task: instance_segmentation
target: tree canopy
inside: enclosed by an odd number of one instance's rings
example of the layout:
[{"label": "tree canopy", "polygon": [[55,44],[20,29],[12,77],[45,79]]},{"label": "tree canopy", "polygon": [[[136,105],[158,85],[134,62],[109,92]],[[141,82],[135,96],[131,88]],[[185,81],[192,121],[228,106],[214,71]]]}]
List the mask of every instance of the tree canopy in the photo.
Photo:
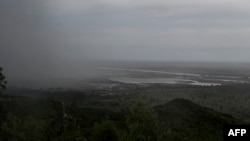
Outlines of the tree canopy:
[{"label": "tree canopy", "polygon": [[6,89],[7,81],[5,78],[5,77],[2,72],[3,70],[1,66],[0,69],[0,95],[4,94],[3,93],[3,89],[4,91]]}]

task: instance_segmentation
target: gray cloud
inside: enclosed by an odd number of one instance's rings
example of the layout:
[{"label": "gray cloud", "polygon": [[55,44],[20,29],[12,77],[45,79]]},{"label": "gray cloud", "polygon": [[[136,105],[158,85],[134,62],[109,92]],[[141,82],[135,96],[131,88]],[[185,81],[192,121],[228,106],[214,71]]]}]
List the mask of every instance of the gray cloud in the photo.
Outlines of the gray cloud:
[{"label": "gray cloud", "polygon": [[250,51],[249,43],[250,29],[249,2],[245,0],[234,1],[230,0],[214,1],[216,0],[192,0],[183,2],[179,0],[174,1],[158,0],[153,1],[149,0],[142,1],[124,0],[90,0],[36,0],[0,0],[0,41],[0,63],[6,70],[10,76],[27,76],[48,75],[49,70],[51,70],[50,75],[58,74],[58,71],[63,68],[66,72],[61,72],[61,76],[73,70],[69,68],[81,69],[75,66],[87,59],[140,60],[176,60],[180,61],[184,60],[195,61],[249,61],[250,57],[246,52]]},{"label": "gray cloud", "polygon": [[0,3],[1,7],[0,16],[1,21],[0,24],[0,65],[4,67],[5,72],[9,80],[14,79],[19,79],[30,78],[39,79],[45,77],[57,77],[62,76],[69,73],[74,68],[73,62],[84,58],[80,57],[83,56],[83,50],[79,49],[77,45],[69,42],[70,38],[62,31],[55,29],[56,25],[53,25],[53,18],[49,10],[50,10],[42,0],[35,1],[31,0],[25,0],[21,1],[15,0],[2,0]]}]

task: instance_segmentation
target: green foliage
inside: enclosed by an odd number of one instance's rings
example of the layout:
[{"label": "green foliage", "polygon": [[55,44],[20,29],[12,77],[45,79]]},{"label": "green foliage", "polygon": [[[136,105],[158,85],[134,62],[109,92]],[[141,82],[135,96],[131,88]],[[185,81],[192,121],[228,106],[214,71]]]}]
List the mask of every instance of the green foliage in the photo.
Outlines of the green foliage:
[{"label": "green foliage", "polygon": [[173,141],[197,141],[201,140],[206,141],[218,141],[222,140],[222,124],[229,124],[240,123],[240,121],[228,115],[226,115],[198,105],[186,99],[175,99],[163,105],[156,106],[152,108],[147,104],[139,102],[135,104],[131,111],[129,109],[119,112],[111,111],[105,108],[87,107],[76,105],[68,104],[65,102],[54,100],[42,100],[20,97],[9,97],[7,96],[0,99],[0,118],[1,122],[0,135],[0,140],[13,141],[30,141],[34,140],[43,141],[99,141]]},{"label": "green foliage", "polygon": [[69,115],[65,115],[64,118],[64,127],[63,140],[66,141],[86,141],[86,138],[83,137],[81,133],[80,127],[77,124],[77,122],[75,118]]},{"label": "green foliage", "polygon": [[145,103],[141,103],[139,102],[133,110],[131,114],[127,117],[127,122],[129,130],[126,138],[128,138],[125,140],[136,141],[157,141],[158,139],[158,130],[158,122],[157,117],[153,109],[149,108]]},{"label": "green foliage", "polygon": [[63,104],[64,103],[52,100],[50,101],[48,101],[49,107],[48,111],[49,110],[46,120],[47,125],[46,130],[46,135],[48,139],[59,140],[59,139],[64,132],[64,111]]},{"label": "green foliage", "polygon": [[117,131],[117,130],[114,123],[111,121],[107,119],[103,119],[101,123],[96,123],[94,124],[93,135],[92,140],[95,141],[119,141],[119,137]]},{"label": "green foliage", "polygon": [[6,119],[7,110],[5,104],[5,102],[4,101],[0,101],[0,127],[2,122],[3,123]]},{"label": "green foliage", "polygon": [[2,128],[2,134],[1,136],[2,140],[14,141],[18,140],[19,141],[35,141],[33,140],[42,141],[45,139],[44,130],[45,122],[41,120],[38,120],[30,117],[26,118],[28,119],[22,120],[15,116],[9,113],[6,120],[2,125],[1,130]]},{"label": "green foliage", "polygon": [[0,95],[4,94],[3,93],[3,89],[4,91],[6,89],[7,81],[5,78],[5,77],[2,72],[3,70],[1,66],[0,69]]},{"label": "green foliage", "polygon": [[213,110],[200,106],[190,101],[185,99],[179,98],[169,102],[163,105],[156,106],[155,109],[159,115],[159,120],[161,123],[161,129],[164,133],[161,138],[167,140],[173,140],[188,141],[192,138],[192,141],[211,141],[211,140],[215,141],[219,141],[223,140],[223,124],[234,124],[242,122],[236,119],[231,116],[217,112]]}]

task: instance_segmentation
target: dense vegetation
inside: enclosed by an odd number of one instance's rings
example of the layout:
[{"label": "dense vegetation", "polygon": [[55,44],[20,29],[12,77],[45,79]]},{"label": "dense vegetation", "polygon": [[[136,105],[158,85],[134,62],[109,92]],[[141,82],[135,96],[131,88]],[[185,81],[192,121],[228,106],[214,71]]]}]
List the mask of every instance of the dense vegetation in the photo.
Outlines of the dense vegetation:
[{"label": "dense vegetation", "polygon": [[0,67],[0,95],[2,95],[4,89],[5,91],[6,87],[7,82],[4,75],[3,75],[2,71],[3,71],[2,67]]},{"label": "dense vegetation", "polygon": [[[52,89],[46,90],[9,88],[5,95],[1,95],[0,100],[0,140],[7,141],[71,141],[169,141],[222,141],[223,124],[234,124],[245,123],[245,121],[237,119],[240,117],[245,117],[241,119],[247,119],[248,115],[243,106],[240,116],[236,119],[228,114],[220,113],[226,111],[227,107],[222,107],[219,104],[210,106],[214,99],[219,99],[224,98],[224,101],[229,102],[237,100],[247,102],[249,89],[249,85],[243,85],[210,87],[185,86],[185,85],[176,86],[156,85],[147,86],[133,85],[118,85],[114,87],[102,88],[86,88],[81,90],[61,89]],[[3,86],[1,89],[5,88],[6,83],[4,77],[1,77]],[[241,95],[235,95],[238,91]],[[213,110],[219,108],[219,112]]]},{"label": "dense vegetation", "polygon": [[202,107],[187,100],[183,99],[176,99],[163,105],[161,105],[151,108],[146,104],[142,102],[139,102],[130,109],[122,110],[118,112],[107,109],[83,107],[76,106],[75,104],[66,104],[62,101],[59,101],[47,99],[34,99],[22,97],[10,96],[1,97],[1,109],[1,127],[0,134],[1,140],[17,141],[50,140],[57,141],[66,140],[70,141],[77,140],[104,141],[111,141],[124,140],[135,141],[142,140],[140,141],[174,140],[202,140],[206,141],[215,140],[222,140],[223,124],[231,124],[240,123],[242,122],[228,115],[219,113],[207,108]]}]

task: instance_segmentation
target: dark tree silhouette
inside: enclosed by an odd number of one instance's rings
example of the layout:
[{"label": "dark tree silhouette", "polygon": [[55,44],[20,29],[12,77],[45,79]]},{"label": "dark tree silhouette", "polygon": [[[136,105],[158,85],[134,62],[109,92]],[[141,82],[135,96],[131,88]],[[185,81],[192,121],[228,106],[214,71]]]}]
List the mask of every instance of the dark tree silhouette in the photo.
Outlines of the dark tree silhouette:
[{"label": "dark tree silhouette", "polygon": [[[0,140],[4,140],[2,136],[4,135],[1,134],[2,130],[2,126],[5,120],[6,120],[7,110],[6,112],[6,107],[4,101],[0,100]],[[1,66],[0,68],[0,96],[4,95],[3,94],[3,92],[6,88],[7,80],[6,82],[5,77],[2,72],[3,70]]]},{"label": "dark tree silhouette", "polygon": [[152,108],[150,108],[147,104],[139,102],[138,102],[136,106],[132,112],[127,118],[127,122],[129,130],[129,132],[126,140],[133,141],[157,141],[159,136],[158,124],[158,120],[157,116]]},{"label": "dark tree silhouette", "polygon": [[4,91],[6,89],[7,81],[5,78],[5,77],[2,72],[3,70],[1,66],[0,69],[0,95],[4,94],[3,93],[3,89]]}]

